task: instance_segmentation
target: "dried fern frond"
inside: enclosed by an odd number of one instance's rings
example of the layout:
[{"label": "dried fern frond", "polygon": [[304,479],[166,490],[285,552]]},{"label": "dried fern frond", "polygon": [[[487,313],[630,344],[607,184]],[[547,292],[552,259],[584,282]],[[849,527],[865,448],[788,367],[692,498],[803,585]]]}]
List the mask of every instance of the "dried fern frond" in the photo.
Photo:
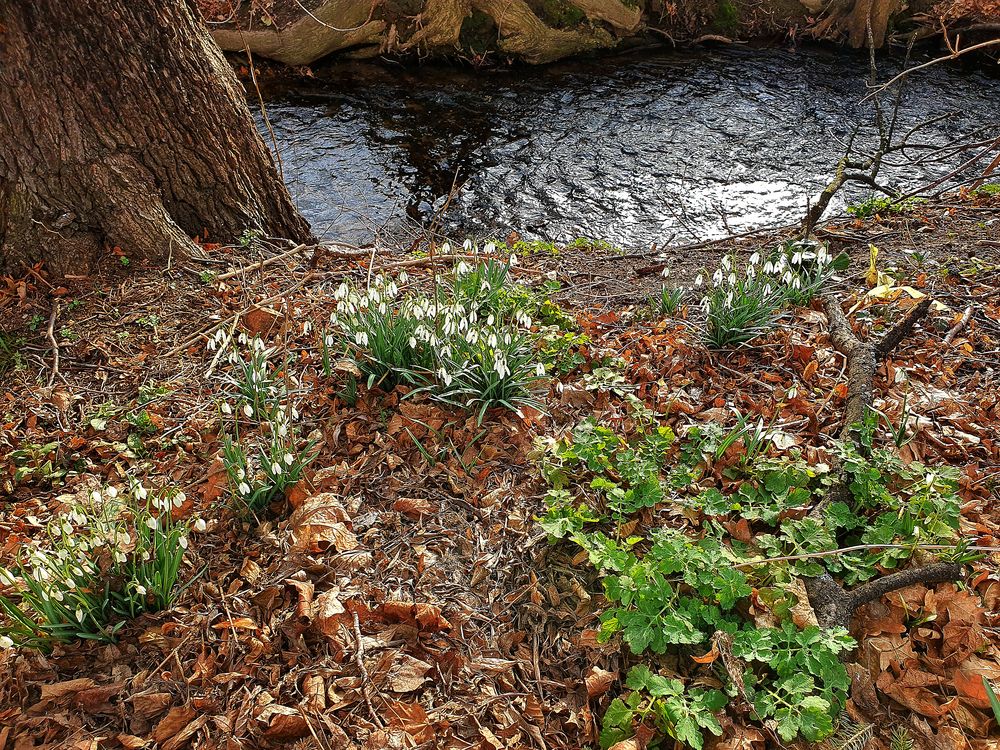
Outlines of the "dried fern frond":
[{"label": "dried fern frond", "polygon": [[857,723],[846,716],[842,716],[835,733],[823,743],[822,750],[864,750],[873,738],[874,734],[874,725],[865,723]]},{"label": "dried fern frond", "polygon": [[913,750],[914,746],[914,741],[905,727],[901,726],[897,726],[893,731],[890,740],[890,750]]}]

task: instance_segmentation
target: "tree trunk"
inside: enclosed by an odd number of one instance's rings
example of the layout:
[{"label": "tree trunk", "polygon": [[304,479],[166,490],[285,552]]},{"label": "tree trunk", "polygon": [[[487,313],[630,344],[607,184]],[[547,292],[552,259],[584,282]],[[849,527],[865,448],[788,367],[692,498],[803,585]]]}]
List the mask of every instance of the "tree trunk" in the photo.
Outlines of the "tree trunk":
[{"label": "tree trunk", "polygon": [[297,212],[256,129],[236,77],[201,24],[194,7],[185,0],[164,3],[153,0],[31,0],[0,0],[0,272],[23,272],[25,264],[44,262],[56,274],[85,273],[105,246],[118,246],[127,257],[158,262],[180,259],[196,251],[191,236],[200,235],[215,241],[230,241],[249,228],[302,242],[310,237],[309,226]]}]

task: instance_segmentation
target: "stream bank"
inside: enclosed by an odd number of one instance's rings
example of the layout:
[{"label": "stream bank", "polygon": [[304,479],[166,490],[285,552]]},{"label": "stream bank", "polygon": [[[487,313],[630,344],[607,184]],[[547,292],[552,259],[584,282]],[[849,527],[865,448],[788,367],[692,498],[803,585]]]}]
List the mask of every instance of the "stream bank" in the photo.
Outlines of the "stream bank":
[{"label": "stream bank", "polygon": [[954,33],[965,32],[966,43],[994,30],[1000,14],[994,3],[965,3],[960,0],[839,0],[828,4],[817,0],[522,0],[391,0],[378,4],[354,0],[248,0],[234,7],[224,0],[198,0],[216,42],[226,51],[246,51],[293,66],[307,65],[333,54],[354,59],[371,57],[461,59],[477,65],[514,62],[542,64],[572,56],[654,43],[677,48],[706,41],[731,42],[759,39],[819,39],[859,48],[867,45],[869,26],[873,43],[878,47],[910,37],[934,38],[945,28]]}]

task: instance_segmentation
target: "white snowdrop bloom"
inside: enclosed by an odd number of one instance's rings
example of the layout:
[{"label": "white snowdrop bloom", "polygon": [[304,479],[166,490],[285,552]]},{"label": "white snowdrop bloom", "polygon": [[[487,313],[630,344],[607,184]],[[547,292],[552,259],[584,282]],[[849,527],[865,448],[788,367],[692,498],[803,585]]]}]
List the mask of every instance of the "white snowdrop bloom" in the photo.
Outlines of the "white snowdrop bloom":
[{"label": "white snowdrop bloom", "polygon": [[58,589],[55,589],[49,593],[52,599],[58,602],[64,601],[64,595],[62,591]]},{"label": "white snowdrop bloom", "polygon": [[801,289],[801,282],[800,278],[797,276],[793,279],[792,286],[795,290]]},{"label": "white snowdrop bloom", "polygon": [[76,581],[72,578],[67,578],[65,582],[66,588],[71,591],[76,588]]},{"label": "white snowdrop bloom", "polygon": [[66,535],[72,535],[74,530],[72,524],[67,521],[62,524],[61,528],[62,532]]},{"label": "white snowdrop bloom", "polygon": [[398,275],[398,280],[400,284],[406,284],[409,278],[407,272],[403,271]]},{"label": "white snowdrop bloom", "polygon": [[366,332],[362,331],[356,331],[354,338],[356,344],[360,346],[368,346],[368,336]]},{"label": "white snowdrop bloom", "polygon": [[85,618],[83,610],[81,608],[77,608],[75,614],[78,621],[82,624]]},{"label": "white snowdrop bloom", "polygon": [[220,404],[220,409],[223,414],[230,415],[232,414],[232,407],[228,402],[224,401]]},{"label": "white snowdrop bloom", "polygon": [[801,251],[797,251],[792,254],[791,260],[791,264],[796,265],[800,264],[803,256]]},{"label": "white snowdrop bloom", "polygon": [[251,489],[246,482],[241,482],[238,487],[240,494],[245,495],[250,495]]},{"label": "white snowdrop bloom", "polygon": [[728,284],[731,286],[735,286],[737,281],[737,277],[735,273],[730,273],[728,277],[727,278]]},{"label": "white snowdrop bloom", "polygon": [[512,337],[510,333],[505,333],[503,337],[504,344],[509,346],[512,342]]},{"label": "white snowdrop bloom", "polygon": [[0,635],[0,649],[4,649],[4,650],[12,648],[14,644],[13,640],[9,637],[5,635]]},{"label": "white snowdrop bloom", "polygon": [[187,536],[181,535],[178,539],[179,546],[183,549],[187,549],[189,544]]},{"label": "white snowdrop bloom", "polygon": [[115,536],[115,540],[116,544],[123,547],[131,544],[132,540],[130,534],[126,531],[120,531]]},{"label": "white snowdrop bloom", "polygon": [[734,299],[734,294],[731,290],[727,295],[726,300],[726,305],[727,307],[731,307]]},{"label": "white snowdrop bloom", "polygon": [[[95,490],[90,493],[90,499],[92,503],[98,504],[102,502],[103,496],[99,490]],[[29,522],[36,524],[38,523],[37,519],[32,516],[28,516]]]},{"label": "white snowdrop bloom", "polygon": [[467,252],[471,251],[473,246],[472,240],[467,238],[463,243],[463,249]]},{"label": "white snowdrop bloom", "polygon": [[760,263],[761,257],[758,252],[754,252],[750,257],[749,261],[750,265],[754,266]]},{"label": "white snowdrop bloom", "polygon": [[9,569],[0,567],[0,583],[3,583],[5,585],[13,585],[15,582],[15,578]]},{"label": "white snowdrop bloom", "polygon": [[210,337],[206,344],[206,349],[209,351],[215,351],[217,347],[215,340]]},{"label": "white snowdrop bloom", "polygon": [[782,281],[786,284],[790,284],[792,279],[792,274],[790,270],[786,270],[782,277]]},{"label": "white snowdrop bloom", "polygon": [[495,348],[498,344],[496,334],[491,332],[487,339],[487,343],[491,348]]},{"label": "white snowdrop bloom", "polygon": [[149,561],[151,558],[151,553],[147,550],[143,550],[142,554],[141,555],[141,559],[145,562]]},{"label": "white snowdrop bloom", "polygon": [[254,413],[253,407],[249,404],[245,404],[242,409],[242,410],[246,417],[251,418],[253,417]]},{"label": "white snowdrop bloom", "polygon": [[411,336],[408,341],[409,346],[412,350],[417,348],[417,341],[415,337]]},{"label": "white snowdrop bloom", "polygon": [[158,527],[158,523],[157,518],[151,517],[146,519],[145,525],[152,530],[156,530]]},{"label": "white snowdrop bloom", "polygon": [[114,557],[117,562],[124,564],[127,560],[127,555],[123,552],[117,550],[114,554]]},{"label": "white snowdrop bloom", "polygon": [[385,316],[387,313],[387,306],[384,301],[380,302],[377,309],[378,309],[379,314]]},{"label": "white snowdrop bloom", "polygon": [[662,278],[666,279],[669,278],[670,274],[670,268],[665,266],[662,270],[660,274]]},{"label": "white snowdrop bloom", "polygon": [[440,356],[446,358],[451,357],[452,353],[452,349],[451,346],[446,344],[441,347],[439,351]]},{"label": "white snowdrop bloom", "polygon": [[309,321],[305,321],[302,327],[304,335],[308,335],[312,329],[312,323]]},{"label": "white snowdrop bloom", "polygon": [[236,476],[239,481],[241,481],[246,478],[245,477],[245,472],[243,468],[239,468],[236,473]]},{"label": "white snowdrop bloom", "polygon": [[817,262],[821,265],[826,264],[830,258],[829,252],[825,246],[821,246],[817,253]]},{"label": "white snowdrop bloom", "polygon": [[147,590],[144,586],[140,584],[136,584],[135,589],[137,594],[141,596],[147,596]]},{"label": "white snowdrop bloom", "polygon": [[730,270],[731,265],[731,261],[729,256],[723,256],[721,263],[722,268],[727,271]]},{"label": "white snowdrop bloom", "polygon": [[700,287],[704,285],[704,275],[700,273],[696,276],[694,284],[696,287]]},{"label": "white snowdrop bloom", "polygon": [[395,298],[398,294],[399,290],[397,285],[395,281],[390,281],[387,286],[386,291],[387,295],[391,298]]},{"label": "white snowdrop bloom", "polygon": [[241,332],[238,337],[238,343],[244,346],[248,344],[249,340],[245,332]]},{"label": "white snowdrop bloom", "polygon": [[484,248],[484,251],[489,254],[492,254],[496,252],[496,244],[491,241],[487,242]]},{"label": "white snowdrop bloom", "polygon": [[773,273],[774,269],[774,265],[771,261],[767,261],[764,265],[762,270],[764,274],[769,274]]},{"label": "white snowdrop bloom", "polygon": [[756,277],[756,272],[753,265],[751,265],[746,267],[746,275],[748,279],[752,279]]},{"label": "white snowdrop bloom", "polygon": [[282,474],[282,465],[276,461],[271,464],[272,474],[279,476]]},{"label": "white snowdrop bloom", "polygon": [[764,288],[764,293],[766,296],[770,296],[772,294],[773,290],[772,286],[770,284],[766,284]]},{"label": "white snowdrop bloom", "polygon": [[518,263],[518,259],[516,255],[517,254],[511,254],[509,260],[509,265],[512,266],[516,266]]},{"label": "white snowdrop bloom", "polygon": [[478,332],[474,329],[469,329],[465,336],[465,340],[470,344],[475,345],[479,338]]},{"label": "white snowdrop bloom", "polygon": [[468,274],[471,270],[471,267],[463,260],[457,264],[456,268],[456,272],[459,276]]},{"label": "white snowdrop bloom", "polygon": [[540,362],[535,365],[535,371],[537,376],[541,377],[545,375],[545,367],[543,363]]},{"label": "white snowdrop bloom", "polygon": [[345,299],[348,295],[349,289],[347,282],[345,281],[340,284],[335,291],[333,296],[336,301],[340,301]]},{"label": "white snowdrop bloom", "polygon": [[715,285],[720,285],[723,280],[723,273],[722,269],[718,269],[713,275],[712,280]]},{"label": "white snowdrop bloom", "polygon": [[181,508],[185,502],[187,498],[185,493],[181,491],[177,491],[173,496],[173,504],[175,508]]},{"label": "white snowdrop bloom", "polygon": [[493,313],[491,313],[487,316],[486,325],[489,326],[493,326],[495,323],[495,317]]},{"label": "white snowdrop bloom", "polygon": [[283,458],[286,465],[291,466],[294,462],[294,456],[290,453],[286,453]]}]

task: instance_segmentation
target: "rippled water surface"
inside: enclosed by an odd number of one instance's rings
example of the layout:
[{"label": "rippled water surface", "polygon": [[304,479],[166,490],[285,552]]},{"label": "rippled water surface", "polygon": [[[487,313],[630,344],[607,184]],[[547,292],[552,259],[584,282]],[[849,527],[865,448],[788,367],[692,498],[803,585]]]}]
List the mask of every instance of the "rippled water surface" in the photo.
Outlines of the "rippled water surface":
[{"label": "rippled water surface", "polygon": [[[868,63],[861,57],[825,51],[753,51],[728,48],[717,52],[632,56],[526,70],[481,73],[432,67],[400,69],[370,65],[328,68],[306,83],[273,85],[264,91],[290,192],[320,235],[345,239],[369,239],[374,227],[393,228],[408,220],[427,222],[442,205],[456,179],[462,188],[445,215],[445,226],[456,233],[503,234],[514,229],[524,236],[563,240],[578,236],[601,237],[626,247],[706,237],[797,218],[826,182],[855,124],[872,121],[864,97]],[[902,128],[950,111],[955,117],[926,129],[922,141],[944,142],[1000,122],[1000,80],[939,66],[914,77],[903,98]],[[918,185],[945,171],[939,167],[890,171],[890,179],[900,186]]]}]

